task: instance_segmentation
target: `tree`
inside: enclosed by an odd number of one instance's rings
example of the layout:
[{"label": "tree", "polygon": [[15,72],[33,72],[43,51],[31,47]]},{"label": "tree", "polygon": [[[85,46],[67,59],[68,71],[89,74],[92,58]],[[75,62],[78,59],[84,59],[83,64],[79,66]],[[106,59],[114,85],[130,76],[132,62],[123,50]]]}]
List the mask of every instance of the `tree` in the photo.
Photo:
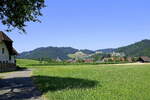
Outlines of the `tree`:
[{"label": "tree", "polygon": [[22,32],[26,32],[25,30],[26,22],[40,22],[40,19],[39,21],[38,16],[42,16],[41,9],[45,7],[44,2],[46,0],[0,0],[0,19],[2,24],[6,26],[7,26],[7,31],[11,31],[16,28],[17,29],[21,31]]}]

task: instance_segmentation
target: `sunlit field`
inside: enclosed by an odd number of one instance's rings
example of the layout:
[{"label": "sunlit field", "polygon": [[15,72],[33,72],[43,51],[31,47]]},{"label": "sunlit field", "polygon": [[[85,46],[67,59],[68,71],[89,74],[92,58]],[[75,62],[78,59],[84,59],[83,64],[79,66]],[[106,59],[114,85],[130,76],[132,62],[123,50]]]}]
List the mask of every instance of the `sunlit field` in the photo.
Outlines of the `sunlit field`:
[{"label": "sunlit field", "polygon": [[56,66],[58,65],[52,66],[39,66],[34,68],[33,71],[33,78],[35,83],[40,90],[43,94],[43,96],[49,100],[150,100],[150,64],[139,64],[135,65],[80,65]]}]

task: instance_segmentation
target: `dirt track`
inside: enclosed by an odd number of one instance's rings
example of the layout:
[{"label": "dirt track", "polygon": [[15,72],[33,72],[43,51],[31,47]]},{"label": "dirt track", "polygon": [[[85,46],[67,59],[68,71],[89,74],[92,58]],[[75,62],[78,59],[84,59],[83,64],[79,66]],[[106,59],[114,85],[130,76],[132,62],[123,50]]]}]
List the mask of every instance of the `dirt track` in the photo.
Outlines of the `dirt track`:
[{"label": "dirt track", "polygon": [[31,72],[33,71],[30,70],[26,70],[24,71],[20,71],[7,73],[3,73],[1,74],[0,72],[0,76],[2,76],[2,79],[0,79],[0,100],[42,100],[41,95],[41,94],[35,87],[30,76],[31,76]]}]

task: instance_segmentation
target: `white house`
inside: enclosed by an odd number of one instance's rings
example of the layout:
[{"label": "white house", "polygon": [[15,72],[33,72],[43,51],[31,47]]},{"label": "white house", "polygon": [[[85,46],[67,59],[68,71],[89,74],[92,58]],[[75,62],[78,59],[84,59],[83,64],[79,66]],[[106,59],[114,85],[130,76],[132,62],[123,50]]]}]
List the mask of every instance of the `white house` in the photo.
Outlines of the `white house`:
[{"label": "white house", "polygon": [[15,64],[16,62],[16,55],[18,55],[17,51],[13,48],[13,42],[4,32],[0,31],[0,63],[11,63]]}]

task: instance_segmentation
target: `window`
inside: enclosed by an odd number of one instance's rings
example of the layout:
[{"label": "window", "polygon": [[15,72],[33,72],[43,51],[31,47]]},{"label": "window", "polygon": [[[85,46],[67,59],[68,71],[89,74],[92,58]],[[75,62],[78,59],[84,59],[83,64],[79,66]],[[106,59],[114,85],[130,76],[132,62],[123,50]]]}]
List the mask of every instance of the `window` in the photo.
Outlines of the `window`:
[{"label": "window", "polygon": [[4,48],[2,48],[2,54],[4,54]]},{"label": "window", "polygon": [[9,56],[9,60],[11,60],[11,56]]}]

